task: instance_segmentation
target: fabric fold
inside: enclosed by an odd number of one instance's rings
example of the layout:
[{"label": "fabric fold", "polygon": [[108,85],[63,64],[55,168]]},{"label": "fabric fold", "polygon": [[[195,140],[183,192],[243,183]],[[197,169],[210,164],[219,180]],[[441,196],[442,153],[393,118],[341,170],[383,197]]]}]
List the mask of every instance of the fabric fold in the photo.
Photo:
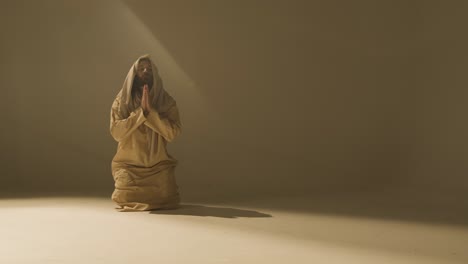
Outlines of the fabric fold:
[{"label": "fabric fold", "polygon": [[181,126],[179,122],[179,115],[178,110],[175,104],[170,110],[169,108],[166,118],[161,118],[157,112],[152,109],[149,112],[145,120],[144,124],[163,137],[169,142],[172,142],[181,132]]}]

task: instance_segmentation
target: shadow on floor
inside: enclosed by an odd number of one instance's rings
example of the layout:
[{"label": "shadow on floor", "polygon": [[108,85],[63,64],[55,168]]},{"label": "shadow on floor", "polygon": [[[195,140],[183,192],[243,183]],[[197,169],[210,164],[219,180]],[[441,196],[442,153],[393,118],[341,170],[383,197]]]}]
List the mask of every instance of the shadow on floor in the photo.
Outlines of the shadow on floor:
[{"label": "shadow on floor", "polygon": [[257,211],[224,207],[219,207],[199,205],[187,204],[183,204],[180,208],[171,210],[159,210],[151,211],[150,214],[169,215],[184,215],[195,216],[210,217],[231,218],[248,217],[248,218],[271,217],[273,215],[257,212]]},{"label": "shadow on floor", "polygon": [[[336,215],[380,219],[422,222],[433,224],[445,224],[463,226],[468,226],[468,194],[452,193],[422,194],[417,192],[411,193],[383,193],[369,194],[356,192],[339,194],[334,193],[307,195],[275,195],[274,197],[270,195],[251,197],[242,196],[241,200],[234,197],[227,199],[214,198],[196,199],[184,199],[193,204],[185,204],[177,210],[164,210],[151,212],[155,214],[188,215],[197,216],[207,216],[228,218],[249,217],[270,217],[272,216],[252,210],[271,210],[332,215]],[[110,200],[111,191],[92,192],[88,190],[86,192],[80,191],[63,193],[4,192],[0,192],[0,199],[62,197],[86,197],[101,198]],[[199,205],[201,204],[219,205],[216,207]],[[250,210],[236,209],[232,207],[243,208],[249,208]]]}]

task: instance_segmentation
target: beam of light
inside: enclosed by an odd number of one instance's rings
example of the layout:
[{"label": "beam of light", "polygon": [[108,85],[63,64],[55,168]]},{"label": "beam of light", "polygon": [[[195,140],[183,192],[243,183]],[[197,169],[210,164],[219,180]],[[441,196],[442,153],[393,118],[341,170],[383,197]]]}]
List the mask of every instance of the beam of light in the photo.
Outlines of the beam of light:
[{"label": "beam of light", "polygon": [[114,9],[117,14],[121,14],[122,21],[118,23],[124,27],[123,31],[130,33],[124,38],[131,38],[134,42],[138,43],[142,49],[141,53],[133,55],[135,58],[146,53],[151,54],[152,58],[156,61],[157,65],[160,70],[165,86],[166,90],[178,100],[182,101],[186,104],[188,108],[198,108],[196,109],[186,109],[184,110],[206,111],[207,105],[206,101],[200,93],[194,80],[187,74],[170,53],[151,31],[148,27],[127,5],[122,1],[114,2],[109,6]]}]

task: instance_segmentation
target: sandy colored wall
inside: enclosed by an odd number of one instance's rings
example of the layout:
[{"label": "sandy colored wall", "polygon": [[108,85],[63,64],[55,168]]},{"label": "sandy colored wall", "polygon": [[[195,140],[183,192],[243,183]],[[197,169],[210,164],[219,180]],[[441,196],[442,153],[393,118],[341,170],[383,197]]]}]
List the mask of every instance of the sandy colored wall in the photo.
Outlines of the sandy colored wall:
[{"label": "sandy colored wall", "polygon": [[171,153],[181,161],[176,174],[184,197],[208,196],[281,195],[318,192],[369,191],[409,189],[432,191],[442,186],[446,190],[466,190],[466,156],[468,147],[462,115],[467,106],[462,67],[466,60],[462,37],[457,32],[463,28],[463,14],[455,3],[441,7],[427,3],[399,1],[205,1],[57,1],[19,1],[2,3],[0,23],[2,38],[0,53],[2,59],[0,84],[8,100],[1,105],[3,125],[1,141],[3,169],[1,191],[70,191],[110,194],[113,185],[109,164],[117,146],[108,133],[110,106],[122,83],[131,64],[140,54],[151,53],[157,60],[166,88],[178,101],[184,128],[183,133],[170,147]]}]

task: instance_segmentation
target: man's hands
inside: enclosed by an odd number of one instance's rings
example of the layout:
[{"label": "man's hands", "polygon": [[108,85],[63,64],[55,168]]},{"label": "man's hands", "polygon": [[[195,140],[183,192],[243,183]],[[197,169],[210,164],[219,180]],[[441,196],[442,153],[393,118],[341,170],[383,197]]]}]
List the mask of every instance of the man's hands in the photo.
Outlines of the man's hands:
[{"label": "man's hands", "polygon": [[144,112],[145,117],[149,112],[150,110],[149,97],[148,86],[146,83],[143,88],[143,93],[141,102],[141,106]]}]

